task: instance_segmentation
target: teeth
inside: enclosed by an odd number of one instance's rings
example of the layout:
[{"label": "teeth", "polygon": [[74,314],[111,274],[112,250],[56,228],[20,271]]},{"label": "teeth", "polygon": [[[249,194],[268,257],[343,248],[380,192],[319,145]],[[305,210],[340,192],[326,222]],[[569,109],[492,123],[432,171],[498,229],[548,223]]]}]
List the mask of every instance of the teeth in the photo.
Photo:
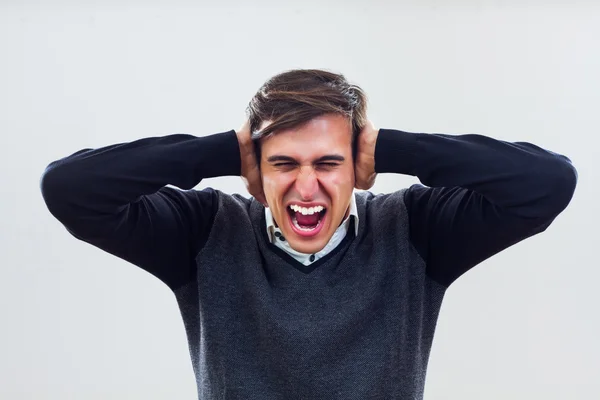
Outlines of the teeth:
[{"label": "teeth", "polygon": [[297,206],[299,205],[290,205],[289,207],[295,212],[299,212],[304,215],[312,215],[319,212],[323,211],[324,207],[322,206],[317,206],[308,208]]}]

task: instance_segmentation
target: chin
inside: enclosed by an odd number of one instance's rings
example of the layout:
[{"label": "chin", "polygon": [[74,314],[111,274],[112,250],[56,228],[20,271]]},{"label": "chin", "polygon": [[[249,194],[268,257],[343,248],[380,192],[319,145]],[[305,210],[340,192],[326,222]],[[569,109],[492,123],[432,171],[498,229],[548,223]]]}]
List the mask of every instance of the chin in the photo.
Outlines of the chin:
[{"label": "chin", "polygon": [[313,254],[323,250],[326,245],[327,242],[323,244],[301,243],[293,243],[289,242],[290,246],[295,250],[302,253],[307,254]]}]

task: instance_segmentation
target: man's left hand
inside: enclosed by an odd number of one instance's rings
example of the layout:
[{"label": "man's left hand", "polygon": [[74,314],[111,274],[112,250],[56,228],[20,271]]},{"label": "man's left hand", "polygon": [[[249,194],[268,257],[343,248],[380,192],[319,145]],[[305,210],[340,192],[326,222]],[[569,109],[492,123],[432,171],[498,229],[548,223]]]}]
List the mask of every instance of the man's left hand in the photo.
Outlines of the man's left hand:
[{"label": "man's left hand", "polygon": [[369,119],[367,123],[358,136],[357,141],[357,153],[355,163],[355,188],[364,190],[368,190],[374,185],[376,177],[375,166],[375,147],[379,130],[374,125]]}]

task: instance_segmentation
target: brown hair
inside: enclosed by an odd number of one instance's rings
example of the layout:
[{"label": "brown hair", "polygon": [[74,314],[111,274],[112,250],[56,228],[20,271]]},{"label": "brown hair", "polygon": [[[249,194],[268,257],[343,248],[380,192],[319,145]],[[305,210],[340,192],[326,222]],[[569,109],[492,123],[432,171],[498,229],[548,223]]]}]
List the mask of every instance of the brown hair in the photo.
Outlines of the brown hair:
[{"label": "brown hair", "polygon": [[[258,143],[260,139],[268,137],[280,131],[299,127],[314,118],[329,113],[340,114],[350,118],[352,125],[352,153],[355,160],[356,154],[356,138],[367,122],[366,112],[367,106],[367,100],[366,95],[360,87],[350,84],[343,75],[316,69],[295,69],[278,74],[264,83],[251,100],[246,110],[250,125],[250,129],[260,165],[260,147]],[[258,130],[262,123],[267,120],[272,122],[264,130]]]}]

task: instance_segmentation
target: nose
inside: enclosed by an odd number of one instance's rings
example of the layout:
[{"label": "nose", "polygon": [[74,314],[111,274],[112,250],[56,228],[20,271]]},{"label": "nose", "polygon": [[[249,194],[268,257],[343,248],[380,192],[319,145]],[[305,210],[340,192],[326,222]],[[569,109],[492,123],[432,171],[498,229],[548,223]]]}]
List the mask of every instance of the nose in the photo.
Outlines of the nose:
[{"label": "nose", "polygon": [[295,185],[297,191],[301,197],[304,201],[312,200],[315,195],[318,191],[319,185],[318,179],[315,172],[312,168],[301,168],[296,178]]}]

